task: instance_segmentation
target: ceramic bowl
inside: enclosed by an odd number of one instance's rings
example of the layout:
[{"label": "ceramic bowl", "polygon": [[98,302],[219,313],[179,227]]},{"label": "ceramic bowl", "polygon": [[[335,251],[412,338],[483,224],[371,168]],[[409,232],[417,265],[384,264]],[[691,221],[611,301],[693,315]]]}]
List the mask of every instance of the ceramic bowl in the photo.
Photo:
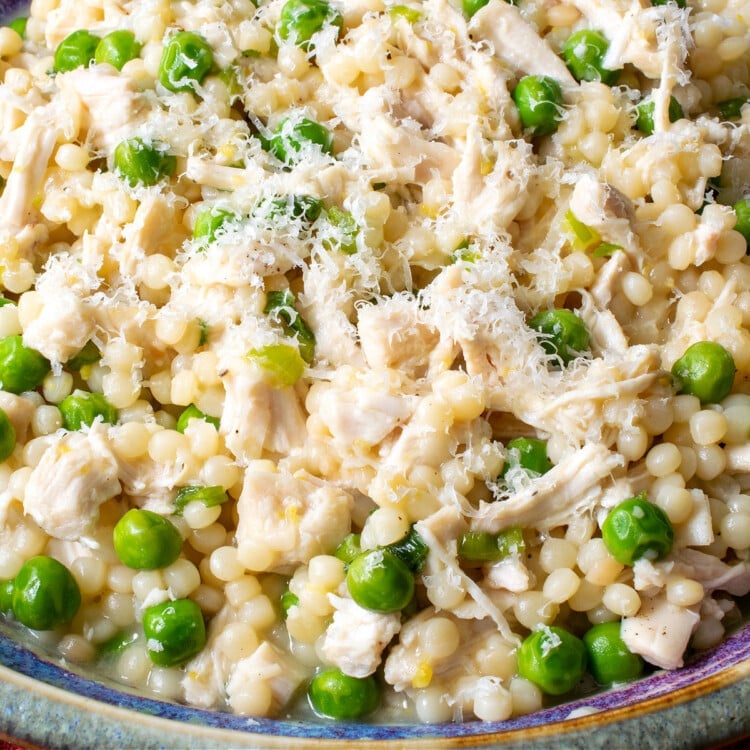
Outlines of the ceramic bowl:
[{"label": "ceramic bowl", "polygon": [[[20,741],[26,746],[67,750],[101,750],[105,748],[171,748],[314,748],[354,746],[367,742],[367,748],[509,748],[534,746],[540,748],[643,748],[712,747],[750,734],[750,624],[745,625],[714,650],[701,655],[676,672],[658,672],[629,685],[501,723],[472,723],[435,725],[390,725],[253,719],[154,700],[59,661],[28,633],[0,622],[0,738]],[[0,0],[0,19],[12,17],[28,4],[25,0]]]}]

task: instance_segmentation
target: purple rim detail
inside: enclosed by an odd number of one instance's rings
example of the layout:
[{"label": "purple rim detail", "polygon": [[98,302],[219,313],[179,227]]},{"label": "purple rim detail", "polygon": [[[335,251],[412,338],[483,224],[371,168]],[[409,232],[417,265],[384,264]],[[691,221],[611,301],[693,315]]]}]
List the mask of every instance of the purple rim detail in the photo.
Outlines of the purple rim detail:
[{"label": "purple rim detail", "polygon": [[536,727],[566,720],[574,710],[586,708],[597,713],[630,706],[669,694],[694,685],[750,658],[750,623],[733,635],[715,649],[700,655],[680,670],[657,673],[625,686],[504,722],[492,723],[470,722],[462,724],[418,725],[387,725],[340,722],[334,723],[255,719],[164,702],[134,694],[87,678],[69,670],[30,650],[13,638],[14,631],[6,626],[0,627],[0,664],[43,683],[107,704],[149,715],[182,722],[260,735],[334,740],[371,739],[384,740],[459,737],[477,737]]}]

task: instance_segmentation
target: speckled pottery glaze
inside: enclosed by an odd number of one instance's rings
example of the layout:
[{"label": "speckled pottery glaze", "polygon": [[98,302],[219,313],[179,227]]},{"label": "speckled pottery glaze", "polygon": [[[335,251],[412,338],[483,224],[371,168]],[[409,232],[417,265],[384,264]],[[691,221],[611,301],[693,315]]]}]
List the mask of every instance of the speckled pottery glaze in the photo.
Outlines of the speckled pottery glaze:
[{"label": "speckled pottery glaze", "polygon": [[[449,748],[531,748],[603,750],[631,749],[710,748],[750,735],[750,623],[743,626],[716,649],[693,658],[687,666],[674,672],[658,672],[629,685],[501,723],[473,723],[433,725],[389,725],[358,723],[253,719],[154,700],[59,661],[28,633],[0,622],[0,738],[17,740],[30,747],[76,750],[186,748],[191,750],[235,748],[322,748],[365,747],[373,749],[418,748],[440,749]],[[27,0],[0,0],[0,20],[20,15]]]}]

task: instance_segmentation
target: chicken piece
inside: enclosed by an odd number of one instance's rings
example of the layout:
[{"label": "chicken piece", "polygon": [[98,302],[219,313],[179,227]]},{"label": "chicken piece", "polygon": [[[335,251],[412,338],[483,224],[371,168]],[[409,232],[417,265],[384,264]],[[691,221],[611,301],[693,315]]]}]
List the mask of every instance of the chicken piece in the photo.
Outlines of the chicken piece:
[{"label": "chicken piece", "polygon": [[494,589],[502,589],[516,593],[527,591],[532,583],[532,578],[528,569],[517,556],[511,555],[487,567],[485,581],[488,586]]},{"label": "chicken piece", "polygon": [[474,522],[476,530],[494,533],[509,525],[517,525],[545,530],[566,524],[571,517],[591,512],[595,506],[601,493],[599,484],[610,476],[613,471],[624,465],[624,457],[608,450],[600,444],[589,444],[567,457],[545,474],[539,477],[508,499],[489,503],[482,502]]},{"label": "chicken piece", "polygon": [[259,682],[267,685],[273,695],[269,713],[274,714],[286,705],[307,675],[296,661],[269,643],[265,641],[249,656],[239,660],[232,671],[226,689],[229,704],[241,713],[242,695],[252,691]]},{"label": "chicken piece", "polygon": [[369,611],[356,604],[353,600],[329,594],[328,597],[335,609],[332,622],[327,628],[320,651],[324,659],[340,669],[343,673],[355,677],[362,678],[373,674],[380,664],[382,652],[401,628],[400,613],[384,614]]},{"label": "chicken piece", "polygon": [[725,591],[734,596],[743,596],[750,592],[750,563],[746,561],[738,561],[730,565],[712,555],[693,549],[687,548],[677,550],[670,557],[674,563],[673,572],[699,581],[707,593],[717,590]]},{"label": "chicken piece", "polygon": [[270,559],[264,570],[285,573],[296,564],[308,562],[315,555],[330,553],[350,530],[350,515],[353,499],[347,492],[303,472],[293,474],[270,470],[267,462],[249,463],[246,469],[242,491],[237,506],[239,518],[236,537],[239,546],[260,547],[269,549]]},{"label": "chicken piece", "polygon": [[452,175],[453,197],[453,213],[468,234],[489,232],[498,233],[505,231],[529,198],[527,190],[535,169],[532,147],[528,144],[516,141],[508,142],[498,141],[492,144],[494,160],[492,170],[489,174],[484,174],[487,158],[483,151],[483,144],[479,127],[476,122],[469,126],[461,160]]},{"label": "chicken piece", "polygon": [[514,70],[530,75],[546,75],[556,79],[564,87],[574,87],[578,85],[565,65],[548,44],[531,25],[526,22],[517,8],[501,0],[490,0],[490,2],[474,14],[469,24],[469,30],[474,39],[484,39],[494,44],[494,53]]},{"label": "chicken piece", "polygon": [[62,96],[66,100],[78,98],[82,104],[80,124],[83,132],[81,136],[94,151],[110,152],[122,140],[130,136],[141,118],[141,114],[145,109],[145,96],[135,88],[133,79],[105,66],[82,67],[55,77]]},{"label": "chicken piece", "polygon": [[305,416],[295,390],[290,387],[276,387],[268,383],[261,373],[249,364],[227,374],[224,378],[226,397],[221,419],[220,431],[225,437],[227,446],[242,465],[261,457],[263,450],[286,455],[303,444],[305,432]]},{"label": "chicken piece", "polygon": [[79,352],[91,337],[94,327],[94,319],[88,306],[74,291],[58,286],[53,293],[37,295],[44,301],[39,314],[24,327],[23,340],[25,345],[37,350],[53,363],[63,363]]},{"label": "chicken piece", "polygon": [[383,114],[372,119],[364,119],[361,123],[361,129],[359,135],[359,145],[368,166],[377,171],[381,178],[388,181],[421,183],[430,179],[436,173],[446,179],[450,178],[460,159],[458,152],[446,144],[429,139],[429,134],[420,130],[416,122],[408,120],[396,124]]},{"label": "chicken piece", "polygon": [[359,309],[357,326],[361,347],[368,364],[373,369],[396,369],[414,378],[422,376],[428,365],[430,354],[439,341],[439,333],[422,319],[416,300],[410,300],[400,297],[394,297],[379,304],[364,306]]},{"label": "chicken piece", "polygon": [[376,445],[386,438],[396,427],[404,423],[413,411],[409,397],[392,395],[365,385],[345,388],[334,382],[330,387],[324,387],[315,400],[315,412],[331,433],[334,439],[349,446],[361,444],[368,446]]},{"label": "chicken piece", "polygon": [[699,614],[691,609],[675,605],[669,602],[662,596],[644,600],[638,615],[623,618],[621,626],[621,637],[632,653],[639,654],[651,664],[667,669],[675,669],[683,666],[683,656],[691,635],[700,620]]},{"label": "chicken piece", "polygon": [[26,121],[22,127],[19,142],[11,171],[7,178],[4,190],[0,196],[0,236],[12,236],[30,222],[34,211],[33,203],[42,189],[45,172],[56,143],[58,134],[57,128],[51,127],[51,123],[45,122],[45,117],[54,117],[54,111],[49,107],[36,111]]},{"label": "chicken piece", "polygon": [[109,447],[105,426],[95,422],[88,432],[60,432],[51,437],[51,443],[30,475],[25,490],[23,501],[25,511],[51,536],[66,540],[77,540],[91,532],[97,520],[99,506],[107,500],[119,494],[121,490],[117,462]]},{"label": "chicken piece", "polygon": [[30,400],[4,391],[0,391],[0,408],[5,412],[14,428],[17,442],[22,443],[26,442],[30,425],[35,411],[35,406]]}]

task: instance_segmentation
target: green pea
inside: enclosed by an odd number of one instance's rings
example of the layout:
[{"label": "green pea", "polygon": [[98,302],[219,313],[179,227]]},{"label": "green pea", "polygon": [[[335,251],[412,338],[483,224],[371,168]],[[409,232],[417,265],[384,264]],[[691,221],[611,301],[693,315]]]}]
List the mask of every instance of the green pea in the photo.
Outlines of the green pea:
[{"label": "green pea", "polygon": [[26,36],[26,29],[28,21],[28,17],[19,17],[14,19],[8,23],[8,27],[15,31],[23,40]]},{"label": "green pea", "polygon": [[470,18],[477,12],[488,4],[490,0],[462,0],[462,8],[465,15]]},{"label": "green pea", "polygon": [[187,31],[181,31],[170,37],[163,51],[159,66],[158,73],[159,82],[169,91],[176,92],[193,91],[196,85],[201,83],[213,66],[214,61],[212,48],[203,37],[195,33]]},{"label": "green pea", "polygon": [[587,652],[589,668],[597,683],[601,685],[609,685],[631,681],[640,676],[644,668],[644,662],[640,655],[632,653],[620,636],[621,622],[619,621],[596,624],[584,634],[583,641]]},{"label": "green pea", "polygon": [[246,355],[248,359],[261,367],[270,383],[276,387],[288,387],[294,385],[303,375],[305,368],[305,362],[297,348],[284,344],[272,344],[261,348],[250,350]]},{"label": "green pea", "polygon": [[83,66],[87,66],[94,60],[96,48],[100,41],[99,37],[86,30],[76,30],[66,37],[60,42],[55,51],[53,61],[53,68],[55,72],[60,73],[68,72]]},{"label": "green pea", "polygon": [[327,219],[331,229],[330,235],[323,238],[322,245],[329,251],[338,251],[351,256],[357,252],[357,237],[360,230],[359,226],[351,213],[333,205],[327,212]]},{"label": "green pea", "polygon": [[360,534],[354,533],[350,533],[341,542],[334,552],[334,556],[341,560],[348,566],[361,552]]},{"label": "green pea", "polygon": [[312,37],[327,25],[335,26],[339,31],[343,25],[343,19],[341,13],[330,5],[326,0],[288,0],[282,8],[276,30],[280,39],[290,41],[308,51],[312,46]]},{"label": "green pea", "polygon": [[206,642],[206,631],[202,613],[199,606],[191,599],[179,599],[149,607],[143,611],[143,627],[147,642],[147,652],[152,662],[158,666],[171,667],[182,665],[202,650]]},{"label": "green pea", "polygon": [[132,138],[119,143],[114,150],[113,159],[115,171],[133,187],[140,184],[147,186],[155,185],[164,178],[172,175],[176,170],[176,158],[155,144],[149,144],[140,138]]},{"label": "green pea", "polygon": [[609,48],[609,42],[601,32],[588,29],[583,29],[574,33],[567,39],[562,48],[561,55],[571,73],[579,81],[599,81],[611,86],[617,82],[622,71],[605,68],[603,62]]},{"label": "green pea", "polygon": [[503,470],[503,476],[511,469],[518,466],[537,475],[543,475],[554,466],[547,456],[547,441],[534,438],[519,437],[509,441],[506,446],[506,450],[508,457]]},{"label": "green pea", "polygon": [[292,606],[299,606],[299,597],[288,589],[282,593],[280,600],[280,605],[282,617],[285,621]]},{"label": "green pea", "polygon": [[181,514],[188,503],[195,502],[201,502],[207,507],[214,507],[222,504],[228,501],[229,498],[222,485],[207,486],[189,485],[178,488],[175,500],[176,513]]},{"label": "green pea", "polygon": [[97,417],[101,417],[101,421],[111,424],[116,424],[118,419],[118,411],[101,393],[89,393],[81,391],[76,391],[63,399],[58,406],[61,414],[64,428],[71,431],[79,430],[84,426],[91,426]]},{"label": "green pea", "polygon": [[373,675],[363,678],[353,677],[345,674],[338,669],[328,669],[316,675],[311,682],[308,691],[308,698],[311,706],[315,713],[321,716],[336,719],[356,719],[374,711],[380,703],[380,689]]},{"label": "green pea", "polygon": [[0,462],[4,461],[12,454],[16,444],[16,434],[15,429],[7,414],[4,410],[0,409]]},{"label": "green pea", "polygon": [[678,8],[686,8],[686,0],[651,0],[652,6],[656,6],[665,5],[670,2],[675,4]]},{"label": "green pea", "polygon": [[53,558],[44,555],[33,557],[23,564],[14,580],[12,603],[13,613],[17,620],[33,630],[50,630],[70,622],[76,614],[81,604],[81,596],[79,588],[73,576],[65,566]]},{"label": "green pea", "polygon": [[7,305],[14,305],[15,303],[11,300],[5,297],[0,295],[0,307],[3,307]]},{"label": "green pea", "polygon": [[97,64],[107,63],[119,70],[129,61],[139,56],[142,46],[136,39],[134,33],[128,30],[116,30],[103,37],[96,47],[94,59]]},{"label": "green pea", "polygon": [[743,96],[741,97],[736,97],[724,100],[717,104],[720,116],[725,120],[730,120],[739,119],[742,114],[742,107],[749,101],[748,97]]},{"label": "green pea", "polygon": [[668,517],[659,507],[648,501],[647,496],[643,493],[635,497],[625,500],[610,511],[601,527],[603,541],[608,550],[617,561],[625,565],[630,565],[642,558],[652,561],[660,560],[670,552],[674,539],[674,532]]},{"label": "green pea", "polygon": [[41,354],[35,350],[24,345],[21,335],[13,335],[0,340],[0,386],[4,390],[17,394],[37,388],[51,370],[49,361]]},{"label": "green pea", "polygon": [[103,659],[109,659],[118,657],[131,645],[139,639],[138,631],[133,630],[120,631],[114,636],[106,641],[98,645],[97,650],[98,656]]},{"label": "green pea", "polygon": [[589,333],[586,325],[579,316],[572,311],[565,309],[558,308],[549,310],[543,310],[533,316],[529,323],[530,327],[539,333],[538,339],[540,344],[548,354],[557,356],[566,365],[582,353],[588,350],[589,344]]},{"label": "green pea", "polygon": [[267,300],[264,310],[265,314],[274,316],[283,324],[285,334],[296,338],[298,343],[299,351],[302,358],[307,364],[311,364],[314,359],[315,349],[315,336],[305,321],[295,308],[295,299],[293,294],[288,290],[272,291],[267,293]]},{"label": "green pea", "polygon": [[563,116],[563,96],[561,86],[555,79],[545,76],[532,75],[521,78],[512,93],[512,97],[518,109],[520,119],[523,127],[529,131],[532,136],[541,136],[550,134],[556,131]]},{"label": "green pea", "polygon": [[521,554],[525,548],[522,530],[519,526],[512,526],[496,534],[485,532],[465,532],[460,538],[458,544],[458,556],[464,560],[472,562],[494,562],[514,554]]},{"label": "green pea", "polygon": [[183,540],[178,530],[168,519],[153,512],[143,509],[131,509],[122,516],[115,526],[113,532],[113,541],[115,552],[122,563],[128,567],[139,570],[152,570],[167,567],[179,557],[183,544]]},{"label": "green pea", "polygon": [[721,345],[712,341],[701,341],[690,346],[674,364],[671,371],[674,378],[678,393],[684,393],[696,396],[704,403],[717,403],[729,394],[733,385],[736,368],[732,355]]},{"label": "green pea", "polygon": [[351,562],[347,571],[346,579],[349,592],[355,602],[366,609],[378,612],[386,613],[399,611],[409,603],[414,592],[414,578],[412,572],[398,557],[384,549],[375,549],[361,553]]},{"label": "green pea", "polygon": [[560,627],[553,626],[543,628],[529,635],[522,643],[518,651],[518,673],[540,687],[544,693],[551,695],[561,695],[570,691],[576,686],[586,670],[587,658],[586,649],[582,641],[570,632]]},{"label": "green pea", "polygon": [[75,371],[79,371],[84,367],[94,364],[101,359],[101,352],[93,341],[89,340],[79,352],[67,361],[66,365],[69,370]]},{"label": "green pea", "polygon": [[749,247],[750,245],[750,198],[747,197],[742,199],[733,205],[733,209],[737,218],[734,230],[742,234],[745,239]]},{"label": "green pea", "polygon": [[213,206],[205,209],[199,213],[196,217],[193,229],[193,239],[200,240],[207,244],[216,240],[217,235],[221,230],[226,232],[226,225],[238,220],[237,215],[233,212]]},{"label": "green pea", "polygon": [[[653,99],[649,98],[638,105],[636,109],[636,121],[635,126],[638,130],[647,135],[653,134],[654,130],[654,119],[655,104]],[[675,97],[671,95],[668,107],[668,116],[670,122],[675,122],[680,119],[684,118],[684,112],[681,106]]]},{"label": "green pea", "polygon": [[0,613],[5,614],[12,614],[12,607],[14,587],[14,579],[6,579],[1,581],[0,582]]},{"label": "green pea", "polygon": [[276,127],[272,136],[264,144],[267,150],[286,165],[294,165],[303,159],[313,146],[313,151],[317,150],[329,155],[333,155],[333,136],[327,128],[319,123],[307,118],[302,118],[294,122],[289,119],[282,120]]},{"label": "green pea", "polygon": [[429,548],[412,523],[410,529],[404,537],[399,540],[384,547],[384,549],[391,553],[403,562],[413,574],[419,574],[424,566],[429,552]]},{"label": "green pea", "polygon": [[177,420],[176,429],[179,433],[184,433],[188,426],[191,419],[196,419],[203,420],[214,426],[218,431],[220,424],[220,419],[206,415],[193,404],[191,404],[184,409]]}]

